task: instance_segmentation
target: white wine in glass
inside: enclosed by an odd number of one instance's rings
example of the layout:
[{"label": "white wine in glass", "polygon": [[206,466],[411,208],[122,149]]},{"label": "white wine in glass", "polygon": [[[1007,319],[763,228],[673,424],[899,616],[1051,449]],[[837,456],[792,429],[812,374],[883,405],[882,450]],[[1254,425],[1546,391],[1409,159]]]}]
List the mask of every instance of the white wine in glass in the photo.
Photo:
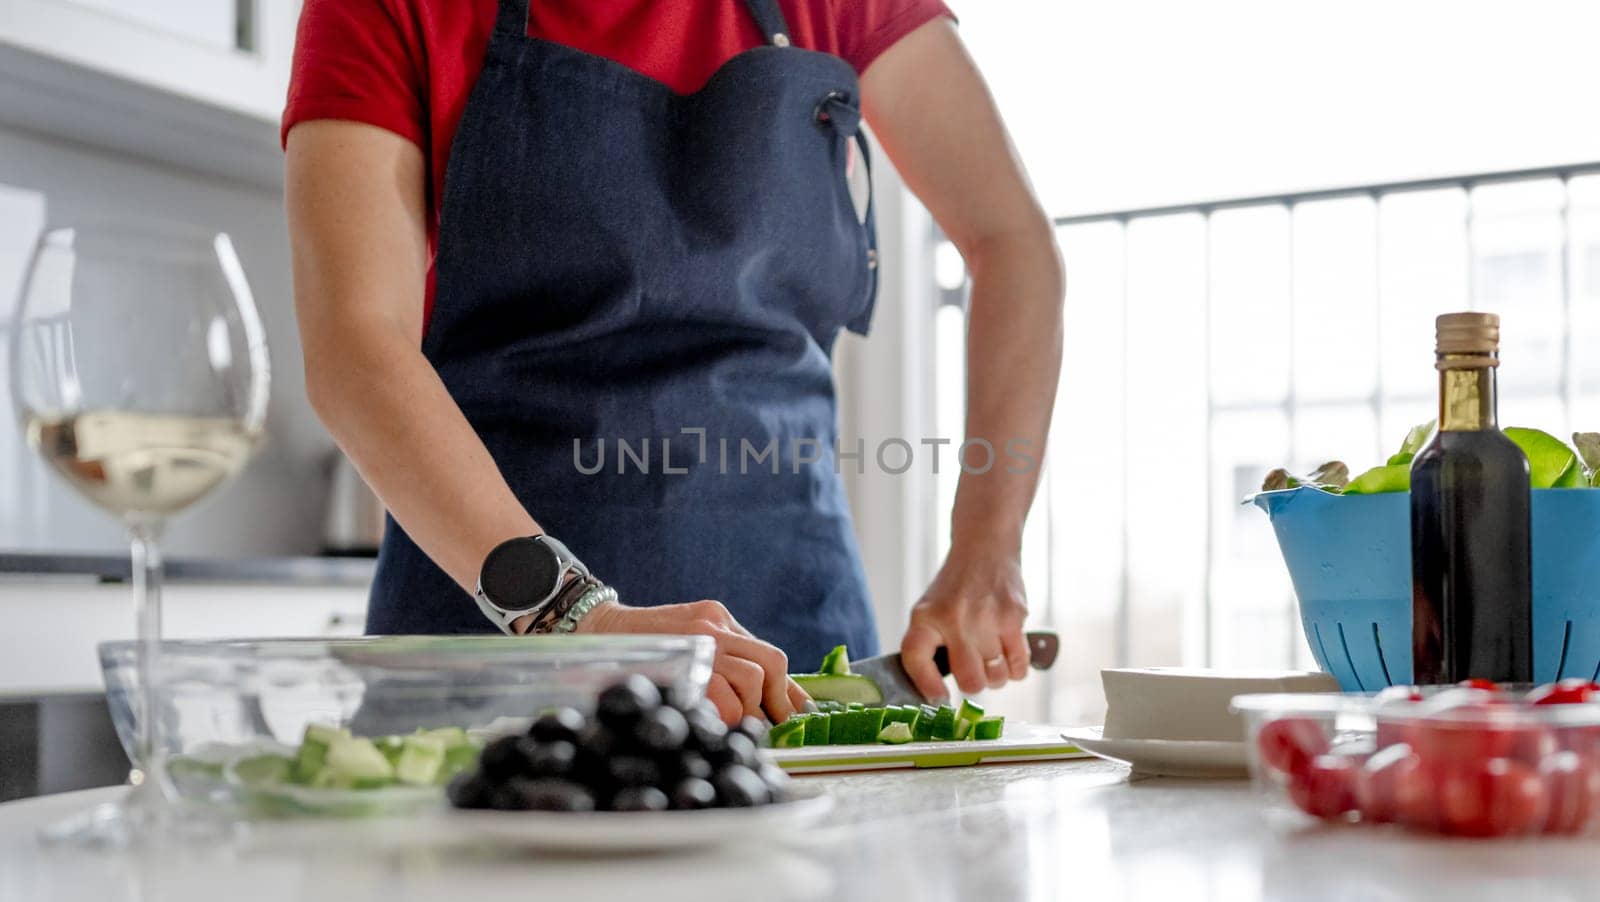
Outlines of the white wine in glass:
[{"label": "white wine in glass", "polygon": [[28,444],[85,499],[120,520],[129,529],[137,632],[139,640],[136,785],[122,804],[84,813],[48,831],[49,839],[127,845],[162,829],[170,789],[158,725],[161,560],[157,543],[165,521],[211,493],[244,467],[263,435],[270,379],[265,335],[240,262],[226,234],[172,223],[130,220],[52,229],[41,238],[30,264],[10,330],[10,389]]}]

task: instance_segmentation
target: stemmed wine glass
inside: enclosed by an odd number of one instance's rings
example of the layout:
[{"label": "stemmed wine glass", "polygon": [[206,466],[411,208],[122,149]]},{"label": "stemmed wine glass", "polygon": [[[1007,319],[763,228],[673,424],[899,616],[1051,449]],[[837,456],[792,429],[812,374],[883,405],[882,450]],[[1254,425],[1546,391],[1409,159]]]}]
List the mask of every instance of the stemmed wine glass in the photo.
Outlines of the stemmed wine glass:
[{"label": "stemmed wine glass", "polygon": [[156,667],[161,629],[159,538],[165,521],[216,489],[244,466],[262,437],[269,390],[269,367],[264,332],[238,257],[227,234],[183,225],[150,221],[110,221],[47,231],[39,241],[25,277],[10,335],[10,383],[14,405],[29,445],[84,498],[122,521],[130,537],[137,636],[139,641],[136,785],[122,804],[95,810],[61,825],[54,838],[124,845],[159,825],[169,786],[159,740]]}]

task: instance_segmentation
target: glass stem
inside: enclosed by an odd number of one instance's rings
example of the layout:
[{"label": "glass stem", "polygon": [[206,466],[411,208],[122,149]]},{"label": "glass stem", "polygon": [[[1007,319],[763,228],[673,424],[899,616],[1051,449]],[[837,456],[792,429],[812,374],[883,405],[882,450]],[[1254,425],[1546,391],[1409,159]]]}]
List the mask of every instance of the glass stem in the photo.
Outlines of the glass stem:
[{"label": "glass stem", "polygon": [[[159,780],[156,744],[157,695],[154,676],[161,638],[161,606],[160,601],[162,562],[158,545],[160,524],[151,522],[130,523],[131,569],[138,641],[137,672],[141,716],[137,720],[137,734],[136,741],[139,759],[135,764],[143,773],[143,782]],[[157,783],[147,788],[152,789],[159,787]]]}]

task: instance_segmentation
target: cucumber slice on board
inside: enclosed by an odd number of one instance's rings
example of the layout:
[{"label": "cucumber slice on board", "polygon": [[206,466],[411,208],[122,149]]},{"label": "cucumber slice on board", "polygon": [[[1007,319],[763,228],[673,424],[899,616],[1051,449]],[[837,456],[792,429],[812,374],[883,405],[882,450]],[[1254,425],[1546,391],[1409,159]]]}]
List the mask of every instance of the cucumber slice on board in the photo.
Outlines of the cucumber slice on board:
[{"label": "cucumber slice on board", "polygon": [[903,721],[895,721],[886,724],[879,733],[878,742],[896,745],[912,742],[912,733],[909,725]]},{"label": "cucumber slice on board", "polygon": [[809,717],[805,722],[803,745],[808,746],[825,745],[829,744],[830,728],[832,721],[831,715],[827,713],[818,713]]},{"label": "cucumber slice on board", "polygon": [[803,746],[806,727],[813,716],[802,714],[793,716],[782,723],[773,726],[768,733],[768,740],[771,747],[776,748],[797,748]]},{"label": "cucumber slice on board", "polygon": [[914,741],[928,741],[932,739],[933,726],[937,713],[937,708],[930,705],[921,705],[918,710],[917,717],[912,724],[912,728]]},{"label": "cucumber slice on board", "polygon": [[997,740],[1002,738],[1005,717],[1001,716],[985,716],[976,722],[972,730],[972,738],[976,740]]},{"label": "cucumber slice on board", "polygon": [[949,741],[959,738],[958,731],[957,713],[955,709],[947,705],[938,708],[933,719],[930,738],[934,740]]},{"label": "cucumber slice on board", "polygon": [[827,653],[818,668],[819,674],[838,675],[850,674],[849,661],[845,645],[837,645]]},{"label": "cucumber slice on board", "polygon": [[971,738],[971,729],[985,714],[984,709],[969,700],[963,700],[956,714],[956,739],[962,739]]},{"label": "cucumber slice on board", "polygon": [[916,719],[919,711],[915,706],[890,706],[885,708],[884,724],[888,724],[897,722],[911,725]]},{"label": "cucumber slice on board", "polygon": [[851,674],[794,674],[790,677],[816,701],[830,700],[847,704],[854,703],[865,705],[881,705],[883,701],[882,693],[873,681],[863,676]]},{"label": "cucumber slice on board", "polygon": [[430,735],[418,735],[405,738],[402,743],[402,751],[398,761],[394,765],[394,777],[401,783],[418,786],[435,784],[445,764],[446,756],[446,746],[444,740]]}]

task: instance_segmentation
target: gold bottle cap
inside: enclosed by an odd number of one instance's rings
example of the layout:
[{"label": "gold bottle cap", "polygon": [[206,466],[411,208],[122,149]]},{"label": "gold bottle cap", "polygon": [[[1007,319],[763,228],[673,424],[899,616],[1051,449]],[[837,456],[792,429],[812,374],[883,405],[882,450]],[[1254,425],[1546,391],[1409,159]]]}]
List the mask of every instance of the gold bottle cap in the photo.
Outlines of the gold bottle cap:
[{"label": "gold bottle cap", "polygon": [[1484,355],[1497,354],[1499,341],[1499,318],[1495,313],[1462,313],[1441,314],[1436,321],[1437,355]]}]

